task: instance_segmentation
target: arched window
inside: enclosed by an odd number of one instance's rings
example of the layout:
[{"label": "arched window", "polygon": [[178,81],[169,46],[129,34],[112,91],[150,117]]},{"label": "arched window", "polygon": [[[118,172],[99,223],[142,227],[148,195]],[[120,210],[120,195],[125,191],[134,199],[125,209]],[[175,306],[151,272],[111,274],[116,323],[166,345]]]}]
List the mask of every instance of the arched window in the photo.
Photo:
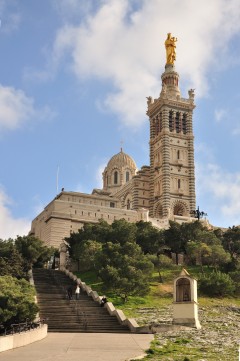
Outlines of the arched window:
[{"label": "arched window", "polygon": [[128,170],[126,173],[126,181],[127,183],[130,179],[130,174]]},{"label": "arched window", "polygon": [[180,114],[181,113],[177,112],[175,118],[175,125],[176,131],[178,134],[181,130],[180,119]]},{"label": "arched window", "polygon": [[118,173],[116,170],[114,173],[114,184],[118,184]]},{"label": "arched window", "polygon": [[179,302],[186,302],[191,301],[191,291],[190,282],[188,279],[184,278],[181,278],[177,280],[176,285],[176,301]]},{"label": "arched window", "polygon": [[169,129],[171,133],[174,129],[173,116],[173,111],[169,111]]},{"label": "arched window", "polygon": [[184,113],[182,119],[182,126],[183,134],[186,134],[187,132],[187,115],[188,114]]},{"label": "arched window", "polygon": [[181,187],[181,181],[182,180],[178,179],[178,189],[182,188]]},{"label": "arched window", "polygon": [[178,150],[177,153],[177,159],[180,159],[180,150]]}]

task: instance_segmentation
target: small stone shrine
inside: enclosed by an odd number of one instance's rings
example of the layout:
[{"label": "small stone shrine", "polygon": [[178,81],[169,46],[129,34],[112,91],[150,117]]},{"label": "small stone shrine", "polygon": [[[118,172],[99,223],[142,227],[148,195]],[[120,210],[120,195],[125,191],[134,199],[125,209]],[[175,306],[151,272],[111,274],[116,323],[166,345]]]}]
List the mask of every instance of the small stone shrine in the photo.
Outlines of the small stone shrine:
[{"label": "small stone shrine", "polygon": [[197,282],[194,278],[190,277],[189,273],[184,269],[183,269],[178,277],[174,281],[174,290],[173,313],[173,324],[183,325],[185,326],[194,327],[200,330],[201,326],[198,317],[197,289]]}]

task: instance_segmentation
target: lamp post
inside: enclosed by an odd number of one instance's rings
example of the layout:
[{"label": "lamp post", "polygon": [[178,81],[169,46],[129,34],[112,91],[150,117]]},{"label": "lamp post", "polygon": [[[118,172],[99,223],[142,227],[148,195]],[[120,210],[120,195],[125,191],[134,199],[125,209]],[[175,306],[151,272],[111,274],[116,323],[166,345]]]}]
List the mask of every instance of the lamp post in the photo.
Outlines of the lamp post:
[{"label": "lamp post", "polygon": [[190,214],[194,216],[193,217],[198,219],[199,221],[203,216],[207,216],[207,213],[204,212],[199,210],[199,205],[198,208],[196,210],[190,211]]}]

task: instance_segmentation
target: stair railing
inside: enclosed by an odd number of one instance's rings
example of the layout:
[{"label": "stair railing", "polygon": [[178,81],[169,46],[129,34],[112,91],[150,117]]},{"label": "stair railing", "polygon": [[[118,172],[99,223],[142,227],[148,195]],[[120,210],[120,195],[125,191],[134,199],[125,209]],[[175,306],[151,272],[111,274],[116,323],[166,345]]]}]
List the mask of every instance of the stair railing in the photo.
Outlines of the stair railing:
[{"label": "stair railing", "polygon": [[74,299],[73,298],[72,303],[70,299],[69,301],[70,305],[77,316],[77,320],[78,322],[83,324],[84,330],[87,330],[87,326],[88,326],[86,313],[83,311],[81,311],[80,306],[78,300]]},{"label": "stair railing", "polygon": [[66,289],[61,283],[54,270],[53,275],[54,281],[56,285],[60,288],[61,291],[64,296],[67,296],[67,291]]},{"label": "stair railing", "polygon": [[[79,300],[71,298],[73,299],[69,299],[69,305],[77,315],[77,320],[78,322],[83,324],[84,330],[87,330],[88,325],[87,321],[87,317],[85,312],[80,310],[80,306],[78,301]],[[53,272],[53,276],[55,284],[61,289],[63,294],[67,296],[67,291],[66,289],[61,283],[55,272]]]}]

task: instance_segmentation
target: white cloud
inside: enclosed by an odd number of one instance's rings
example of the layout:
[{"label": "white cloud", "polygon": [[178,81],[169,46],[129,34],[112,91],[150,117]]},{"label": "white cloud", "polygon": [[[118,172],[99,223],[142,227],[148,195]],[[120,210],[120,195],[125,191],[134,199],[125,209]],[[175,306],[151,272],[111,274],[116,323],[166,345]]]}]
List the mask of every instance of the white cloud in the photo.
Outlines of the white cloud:
[{"label": "white cloud", "polygon": [[0,188],[0,239],[16,238],[17,235],[27,235],[30,229],[30,224],[31,224],[29,220],[22,218],[15,218],[11,213],[10,209],[9,209],[12,204],[12,202],[2,188]]},{"label": "white cloud", "polygon": [[54,7],[60,15],[63,20],[78,18],[83,14],[89,13],[88,12],[92,9],[92,5],[93,5],[91,0],[52,0],[52,3]]},{"label": "white cloud", "polygon": [[5,87],[0,84],[0,129],[8,129],[12,130],[17,128],[21,126],[25,121],[32,117],[35,112],[33,103],[33,99],[26,96],[22,90],[17,90],[12,87]]},{"label": "white cloud", "polygon": [[235,128],[232,132],[233,135],[236,136],[240,134],[240,127],[236,127],[238,128]]},{"label": "white cloud", "polygon": [[18,8],[18,4],[14,1],[10,0],[0,0],[0,33],[9,34],[18,29],[20,24],[22,20],[22,16],[21,13]]},{"label": "white cloud", "polygon": [[220,122],[225,119],[228,113],[228,111],[224,109],[215,109],[214,115],[215,117],[216,122],[220,123],[218,122]]},{"label": "white cloud", "polygon": [[[143,122],[145,110],[144,100],[147,95],[159,96],[161,84],[159,74],[165,63],[165,55],[164,42],[167,32],[171,31],[178,39],[176,68],[181,75],[183,86],[196,88],[196,92],[199,97],[207,93],[209,87],[207,74],[211,65],[216,67],[220,64],[226,64],[231,61],[231,55],[227,54],[228,41],[239,32],[240,23],[239,0],[204,0],[200,2],[181,0],[181,7],[178,0],[157,0],[136,2],[124,0],[104,0],[94,14],[89,12],[78,26],[69,24],[62,27],[57,34],[53,49],[53,63],[58,64],[68,54],[75,74],[81,79],[95,77],[105,80],[111,80],[115,90],[109,94],[105,94],[104,104],[109,109],[119,115],[123,123],[133,126],[137,126]],[[78,1],[64,0],[62,4],[72,3],[73,7],[78,5]]]},{"label": "white cloud", "polygon": [[107,164],[107,162],[104,163],[98,166],[97,170],[96,171],[96,179],[97,183],[95,188],[97,188],[102,189],[103,185],[103,183],[102,174]]},{"label": "white cloud", "polygon": [[14,130],[23,126],[27,122],[34,119],[40,121],[52,119],[56,116],[56,112],[51,109],[47,105],[39,109],[34,106],[34,99],[27,96],[22,90],[16,89],[12,87],[5,87],[0,84],[0,130]]},{"label": "white cloud", "polygon": [[205,205],[210,208],[211,206],[213,212],[212,216],[214,217],[214,213],[218,213],[219,223],[226,226],[239,225],[240,221],[240,173],[232,173],[227,171],[223,169],[218,165],[211,163],[199,165],[197,165],[197,185],[199,194],[204,201]]}]

